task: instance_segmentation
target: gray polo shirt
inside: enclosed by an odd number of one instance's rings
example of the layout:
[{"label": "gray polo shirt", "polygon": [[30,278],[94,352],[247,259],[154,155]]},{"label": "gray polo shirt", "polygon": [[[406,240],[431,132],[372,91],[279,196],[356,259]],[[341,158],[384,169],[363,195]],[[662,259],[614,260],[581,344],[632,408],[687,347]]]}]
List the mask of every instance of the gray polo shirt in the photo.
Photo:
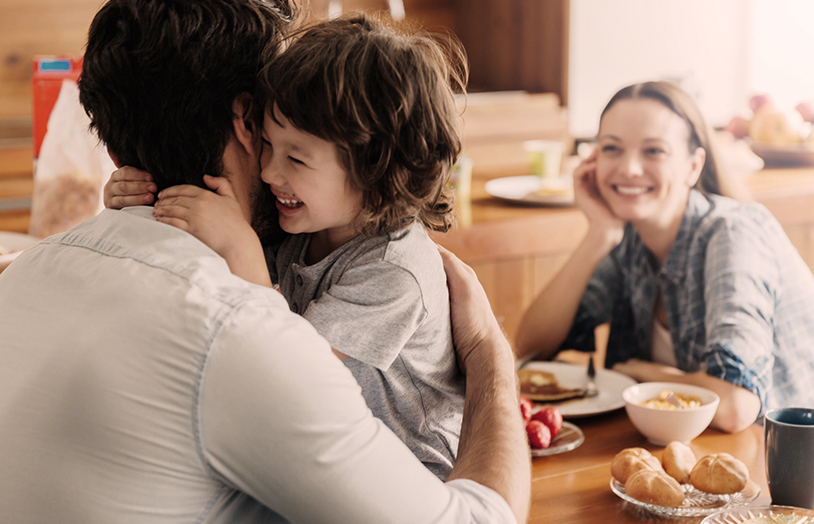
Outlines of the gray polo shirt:
[{"label": "gray polo shirt", "polygon": [[374,414],[396,433],[425,465],[444,480],[454,464],[463,412],[464,380],[458,368],[451,337],[448,294],[443,266],[437,248],[419,223],[410,227],[390,235],[371,238],[356,237],[317,263],[309,266],[304,262],[310,234],[294,235],[286,239],[269,261],[273,281],[277,282],[292,311],[303,314],[331,344],[333,348],[350,356],[345,362],[361,387],[363,396]]}]

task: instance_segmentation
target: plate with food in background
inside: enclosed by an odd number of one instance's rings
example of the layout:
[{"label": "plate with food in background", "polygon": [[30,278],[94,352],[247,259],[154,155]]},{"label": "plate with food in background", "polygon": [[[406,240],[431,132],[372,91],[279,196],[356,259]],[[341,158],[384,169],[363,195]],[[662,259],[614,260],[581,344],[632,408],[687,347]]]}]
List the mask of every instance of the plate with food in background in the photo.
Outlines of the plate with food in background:
[{"label": "plate with food in background", "polygon": [[551,177],[530,176],[522,176],[495,178],[485,183],[485,190],[489,195],[503,200],[526,205],[561,206],[574,206],[573,180],[571,176]]},{"label": "plate with food in background", "polygon": [[539,404],[548,405],[556,405],[564,418],[577,418],[602,414],[622,408],[626,405],[621,394],[626,388],[637,383],[632,378],[614,371],[600,368],[596,370],[595,380],[598,390],[598,395],[592,397],[584,396],[587,383],[587,371],[585,366],[561,362],[530,361],[517,371],[522,395]]}]

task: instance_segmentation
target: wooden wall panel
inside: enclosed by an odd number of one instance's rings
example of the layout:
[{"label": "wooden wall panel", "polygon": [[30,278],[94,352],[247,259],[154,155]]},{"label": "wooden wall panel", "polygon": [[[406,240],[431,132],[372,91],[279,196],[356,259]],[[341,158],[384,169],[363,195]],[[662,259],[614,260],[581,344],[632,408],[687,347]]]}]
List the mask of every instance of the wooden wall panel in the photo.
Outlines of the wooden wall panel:
[{"label": "wooden wall panel", "polygon": [[34,55],[45,55],[66,54],[81,55],[86,41],[87,30],[94,15],[102,4],[102,0],[0,0],[0,118],[27,116],[31,115],[31,82],[32,62]]},{"label": "wooden wall panel", "polygon": [[492,306],[493,311],[501,324],[510,341],[513,340],[523,313],[534,295],[534,289],[527,284],[532,281],[534,272],[534,261],[530,256],[521,258],[479,262],[471,264],[486,292]]},{"label": "wooden wall panel", "polygon": [[[0,120],[10,117],[31,116],[31,80],[32,60],[35,55],[47,55],[64,54],[81,55],[84,50],[88,27],[98,9],[104,4],[104,0],[0,0]],[[453,0],[404,0],[408,20],[429,30],[436,31],[453,30],[454,15],[451,7]],[[375,9],[386,5],[386,0],[344,0],[348,8]],[[312,3],[316,11],[327,7],[327,0],[317,0]]]},{"label": "wooden wall panel", "polygon": [[0,231],[7,231],[27,234],[29,229],[30,217],[30,210],[26,209],[20,209],[6,210],[0,209]]},{"label": "wooden wall panel", "polygon": [[[403,0],[407,22],[411,24],[432,32],[440,32],[455,31],[455,19],[452,7],[453,0]],[[355,11],[361,11],[377,13],[389,11],[387,0],[340,0],[344,12]],[[310,5],[310,14],[313,19],[322,19],[327,16],[330,0],[311,0]]]}]

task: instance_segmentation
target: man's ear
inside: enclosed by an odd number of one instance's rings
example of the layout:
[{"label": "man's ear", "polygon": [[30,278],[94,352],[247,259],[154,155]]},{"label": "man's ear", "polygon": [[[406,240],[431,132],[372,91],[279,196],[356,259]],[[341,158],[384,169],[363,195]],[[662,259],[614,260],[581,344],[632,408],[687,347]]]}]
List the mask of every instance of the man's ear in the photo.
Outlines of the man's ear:
[{"label": "man's ear", "polygon": [[259,129],[257,113],[253,98],[250,93],[244,92],[234,99],[233,106],[233,125],[235,136],[239,142],[248,153],[254,155],[259,143]]}]

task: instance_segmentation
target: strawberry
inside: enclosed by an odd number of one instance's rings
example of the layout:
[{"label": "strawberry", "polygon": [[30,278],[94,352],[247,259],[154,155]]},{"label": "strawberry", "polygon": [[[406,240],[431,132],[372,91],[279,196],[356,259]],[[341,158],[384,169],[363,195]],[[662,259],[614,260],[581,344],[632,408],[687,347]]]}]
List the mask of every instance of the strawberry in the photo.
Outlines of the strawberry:
[{"label": "strawberry", "polygon": [[526,430],[529,443],[530,446],[535,449],[544,449],[550,446],[551,440],[551,433],[547,426],[541,422],[536,420],[530,420],[526,425]]},{"label": "strawberry", "polygon": [[524,397],[520,396],[519,400],[520,404],[520,408],[521,412],[524,422],[528,422],[531,418],[533,409],[533,403],[528,399]]},{"label": "strawberry", "polygon": [[539,421],[548,427],[551,433],[552,439],[557,437],[561,430],[563,422],[563,418],[557,407],[550,406],[542,409],[532,415],[531,419]]}]

